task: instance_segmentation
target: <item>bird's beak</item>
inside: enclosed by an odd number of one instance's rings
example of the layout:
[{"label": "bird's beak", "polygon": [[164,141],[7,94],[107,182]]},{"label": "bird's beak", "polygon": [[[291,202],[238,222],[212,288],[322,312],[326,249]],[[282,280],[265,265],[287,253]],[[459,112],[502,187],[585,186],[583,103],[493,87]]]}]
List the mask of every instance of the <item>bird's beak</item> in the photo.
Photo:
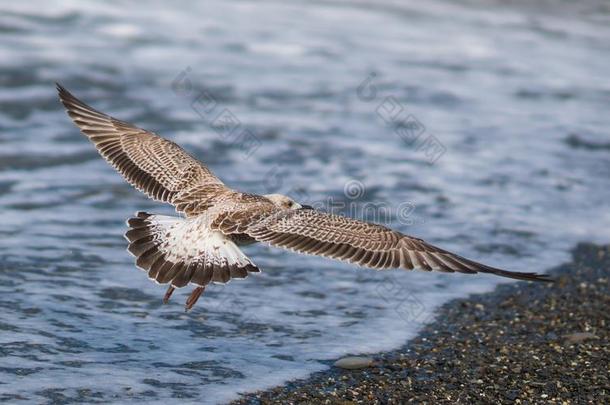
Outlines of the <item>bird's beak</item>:
[{"label": "bird's beak", "polygon": [[311,210],[315,209],[310,205],[301,205],[301,209],[306,209]]}]

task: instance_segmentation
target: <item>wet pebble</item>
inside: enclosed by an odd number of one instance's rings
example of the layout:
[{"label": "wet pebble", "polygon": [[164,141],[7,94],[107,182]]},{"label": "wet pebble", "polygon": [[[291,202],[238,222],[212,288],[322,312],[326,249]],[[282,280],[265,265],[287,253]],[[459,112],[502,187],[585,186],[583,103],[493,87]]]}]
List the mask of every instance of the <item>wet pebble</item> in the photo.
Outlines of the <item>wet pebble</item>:
[{"label": "wet pebble", "polygon": [[574,333],[570,334],[564,336],[565,342],[569,344],[575,344],[583,342],[587,340],[593,339],[597,339],[598,338],[595,334],[588,332],[582,332],[578,333]]},{"label": "wet pebble", "polygon": [[356,356],[348,356],[350,357],[345,357],[338,360],[334,363],[334,366],[339,368],[351,370],[367,368],[373,365],[374,361],[372,357]]}]

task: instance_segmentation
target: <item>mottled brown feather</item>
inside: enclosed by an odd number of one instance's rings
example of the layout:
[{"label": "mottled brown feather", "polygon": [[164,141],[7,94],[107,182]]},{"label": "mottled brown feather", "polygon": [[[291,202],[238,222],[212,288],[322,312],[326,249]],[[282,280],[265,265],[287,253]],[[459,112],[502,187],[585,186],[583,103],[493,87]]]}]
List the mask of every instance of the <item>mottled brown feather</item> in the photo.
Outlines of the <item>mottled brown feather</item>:
[{"label": "mottled brown feather", "polygon": [[223,183],[206,167],[176,144],[153,133],[100,112],[81,101],[61,86],[57,85],[60,99],[73,121],[94,144],[101,155],[136,188],[154,199],[175,205],[177,210],[193,215],[207,208],[204,196],[214,196],[221,192],[229,191]]},{"label": "mottled brown feather", "polygon": [[517,279],[547,281],[547,276],[533,273],[519,272],[512,272],[487,266],[470,260],[436,247],[420,239],[412,237],[379,225],[309,209],[289,210],[276,209],[267,211],[267,216],[256,215],[252,212],[241,213],[235,212],[227,213],[224,218],[216,223],[219,230],[229,230],[238,229],[258,241],[302,253],[324,256],[376,269],[383,269],[401,267],[408,270],[416,268],[428,271],[471,273],[484,272]]},{"label": "mottled brown feather", "polygon": [[124,235],[130,243],[128,249],[136,258],[137,267],[147,271],[149,278],[161,284],[171,283],[173,287],[178,288],[183,287],[190,283],[200,286],[205,286],[211,282],[226,283],[233,278],[246,278],[249,272],[257,272],[261,271],[254,265],[250,264],[239,266],[234,263],[229,263],[227,259],[222,257],[213,261],[208,257],[184,257],[173,261],[169,260],[160,248],[166,235],[160,234],[155,230],[155,224],[148,218],[155,217],[140,211],[135,217],[128,220],[130,228]]}]

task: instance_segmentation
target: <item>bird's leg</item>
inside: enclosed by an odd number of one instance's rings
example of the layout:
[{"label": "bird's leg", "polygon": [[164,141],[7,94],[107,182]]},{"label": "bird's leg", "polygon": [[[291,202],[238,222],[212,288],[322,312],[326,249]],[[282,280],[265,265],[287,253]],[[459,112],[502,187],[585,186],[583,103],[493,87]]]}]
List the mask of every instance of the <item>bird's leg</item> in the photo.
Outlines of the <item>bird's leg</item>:
[{"label": "bird's leg", "polygon": [[165,294],[163,299],[163,303],[166,304],[167,304],[171,296],[175,289],[175,287],[173,287],[170,283],[170,285]]},{"label": "bird's leg", "polygon": [[188,298],[185,305],[185,312],[191,309],[195,304],[204,291],[205,287],[199,286],[193,290],[191,294]]}]

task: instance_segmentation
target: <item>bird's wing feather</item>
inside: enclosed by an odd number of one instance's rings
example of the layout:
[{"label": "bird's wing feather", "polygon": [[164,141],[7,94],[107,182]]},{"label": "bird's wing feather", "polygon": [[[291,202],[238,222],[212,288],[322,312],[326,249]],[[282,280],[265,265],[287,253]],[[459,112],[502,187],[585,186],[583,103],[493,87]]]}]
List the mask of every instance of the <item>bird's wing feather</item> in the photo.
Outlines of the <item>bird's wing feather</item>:
[{"label": "bird's wing feather", "polygon": [[240,224],[240,229],[255,240],[301,253],[323,256],[348,262],[375,269],[400,268],[410,270],[416,268],[429,271],[433,270],[445,272],[476,273],[489,273],[511,278],[529,280],[546,280],[545,276],[532,273],[512,272],[487,266],[470,260],[436,247],[420,239],[409,236],[382,226],[340,216],[309,209],[277,210],[269,213],[264,217],[253,217],[248,224]]},{"label": "bird's wing feather", "polygon": [[57,85],[60,99],[72,120],[95,145],[100,154],[136,188],[156,200],[174,204],[180,212],[186,203],[184,196],[204,193],[209,190],[216,193],[221,191],[227,187],[205,166],[187,153],[178,145],[155,134],[97,111],[78,99],[61,86]]}]

